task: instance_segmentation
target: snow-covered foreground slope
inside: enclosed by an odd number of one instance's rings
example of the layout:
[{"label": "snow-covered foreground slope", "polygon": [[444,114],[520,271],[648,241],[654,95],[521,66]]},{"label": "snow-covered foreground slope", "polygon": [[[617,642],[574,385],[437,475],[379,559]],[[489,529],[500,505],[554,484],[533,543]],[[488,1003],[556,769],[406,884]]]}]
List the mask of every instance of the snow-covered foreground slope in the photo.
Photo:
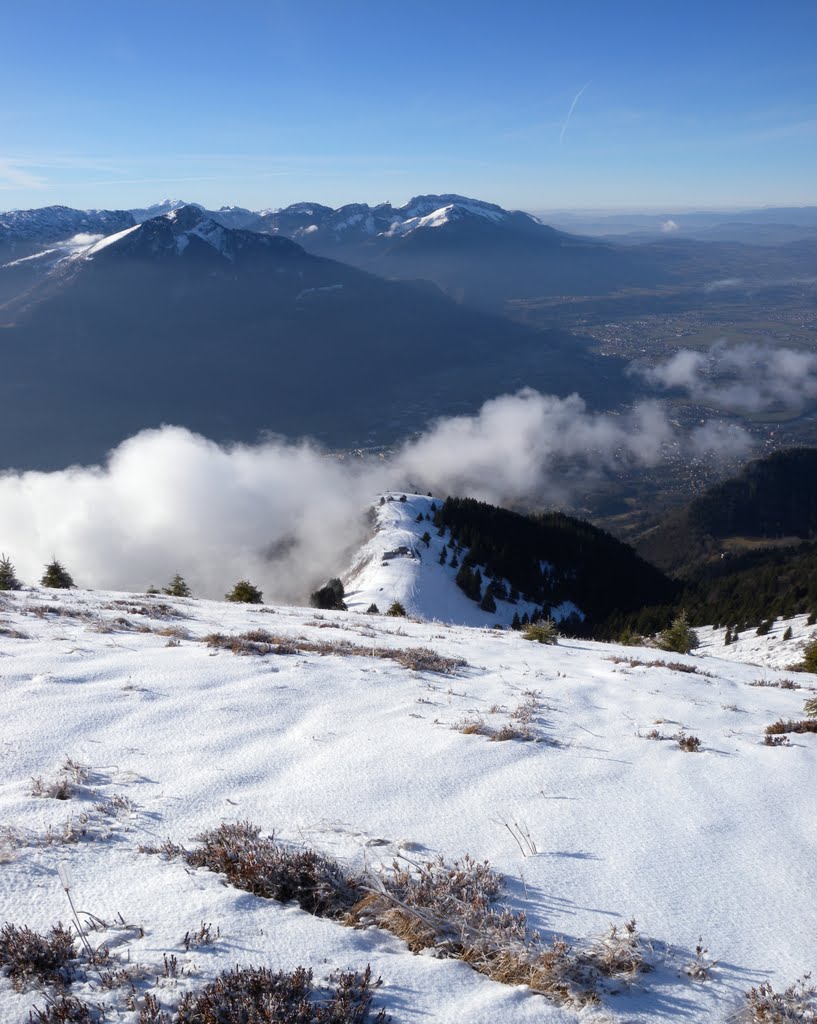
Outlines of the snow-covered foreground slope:
[{"label": "snow-covered foreground slope", "polygon": [[[383,616],[104,593],[35,590],[0,596],[2,738],[0,903],[2,920],[44,931],[70,912],[56,869],[69,864],[77,907],[109,924],[89,934],[93,946],[107,941],[117,962],[143,966],[135,1006],[152,990],[164,1005],[234,965],[311,966],[318,981],[334,970],[370,966],[383,980],[374,1001],[401,1022],[461,1024],[591,1021],[727,1021],[751,984],[766,980],[781,988],[815,965],[817,819],[814,810],[817,735],[792,735],[790,747],[763,746],[763,727],[778,718],[800,718],[806,691],[753,686],[758,668],[705,657],[661,656],[697,671],[654,664],[657,652],[567,640],[552,648],[524,641],[518,633],[413,622]],[[409,953],[402,941],[378,929],[356,930],[229,887],[218,875],[138,850],[169,838],[189,846],[203,829],[247,819],[284,841],[311,846],[358,870],[405,856],[416,862],[433,856],[486,858],[505,876],[506,898],[544,936],[583,940],[634,917],[655,968],[579,1013],[525,990],[492,981],[460,962]],[[201,642],[208,633],[236,634],[261,628],[290,640],[299,653],[239,657]],[[467,662],[451,676],[412,670],[370,651],[421,647]],[[81,998],[108,1006],[106,1020],[136,1021],[124,990],[101,990],[96,970],[72,987]],[[36,988],[17,993],[6,978],[0,981],[0,1023],[17,1024],[46,999]],[[534,741],[498,741],[456,730],[465,721],[516,725],[527,704]],[[68,757],[89,771],[68,801],[31,794],[57,779]],[[700,935],[718,965],[703,983],[684,974]],[[182,939],[205,922],[220,933],[214,945],[185,950]],[[673,740],[647,739],[652,729],[667,737],[683,731],[701,738],[700,753],[684,753]],[[361,655],[331,653],[343,641],[364,649]],[[177,957],[177,977],[165,976],[164,955]]]}]

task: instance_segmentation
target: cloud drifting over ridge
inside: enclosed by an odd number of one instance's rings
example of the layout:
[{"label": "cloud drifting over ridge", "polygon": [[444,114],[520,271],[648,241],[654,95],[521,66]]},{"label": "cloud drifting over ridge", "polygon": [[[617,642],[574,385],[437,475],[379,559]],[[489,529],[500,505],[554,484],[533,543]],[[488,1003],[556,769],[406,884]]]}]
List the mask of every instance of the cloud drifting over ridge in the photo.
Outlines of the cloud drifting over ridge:
[{"label": "cloud drifting over ridge", "polygon": [[645,402],[622,414],[590,412],[577,394],[563,399],[528,390],[487,401],[476,415],[442,419],[387,460],[339,461],[306,442],[222,446],[178,426],[143,431],[116,447],[104,466],[74,467],[56,472],[10,472],[0,475],[0,550],[10,554],[22,579],[31,584],[39,578],[44,562],[54,555],[65,563],[80,586],[140,590],[152,582],[162,586],[178,570],[199,596],[220,597],[239,578],[248,577],[263,589],[267,599],[299,600],[314,586],[341,570],[366,533],[365,509],[380,491],[413,487],[435,493],[469,495],[497,503],[533,499],[558,503],[587,492],[615,465],[657,465],[667,450],[732,455],[748,436],[709,423],[690,436],[678,437],[660,403]]},{"label": "cloud drifting over ridge", "polygon": [[756,413],[782,409],[798,412],[817,397],[817,353],[753,342],[730,345],[721,340],[705,352],[682,349],[666,360],[652,367],[636,367],[635,371],[653,385],[667,389],[682,389],[696,402],[740,413]]}]

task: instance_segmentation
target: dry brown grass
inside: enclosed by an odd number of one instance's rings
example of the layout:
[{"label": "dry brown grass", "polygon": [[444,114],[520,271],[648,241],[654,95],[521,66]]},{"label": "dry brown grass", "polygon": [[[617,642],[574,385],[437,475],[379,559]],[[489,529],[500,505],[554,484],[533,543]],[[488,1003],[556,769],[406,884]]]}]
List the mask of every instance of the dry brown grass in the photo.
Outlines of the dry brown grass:
[{"label": "dry brown grass", "polygon": [[370,647],[352,643],[345,639],[318,641],[300,637],[279,636],[261,628],[233,636],[214,632],[201,638],[211,648],[226,650],[238,655],[254,655],[316,653],[323,656],[331,655],[342,656],[374,657],[392,660],[411,670],[447,674],[452,674],[459,668],[467,664],[464,660],[446,657],[428,648],[423,647],[405,648]]}]

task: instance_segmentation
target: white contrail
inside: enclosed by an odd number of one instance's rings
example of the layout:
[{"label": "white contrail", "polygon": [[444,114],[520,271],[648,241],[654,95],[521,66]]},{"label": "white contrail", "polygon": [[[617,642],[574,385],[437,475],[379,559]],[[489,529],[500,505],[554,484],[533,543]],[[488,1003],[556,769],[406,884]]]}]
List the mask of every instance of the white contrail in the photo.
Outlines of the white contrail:
[{"label": "white contrail", "polygon": [[559,143],[561,144],[575,108],[580,97],[589,86],[592,80],[586,83],[576,94],[574,97],[570,107],[565,121],[561,129]]}]

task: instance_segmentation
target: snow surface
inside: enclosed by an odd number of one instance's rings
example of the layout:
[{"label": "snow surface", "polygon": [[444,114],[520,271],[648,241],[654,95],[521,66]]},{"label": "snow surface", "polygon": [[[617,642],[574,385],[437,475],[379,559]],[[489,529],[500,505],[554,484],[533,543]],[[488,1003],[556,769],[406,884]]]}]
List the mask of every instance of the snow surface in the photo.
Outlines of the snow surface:
[{"label": "snow surface", "polygon": [[86,257],[92,256],[117,242],[136,231],[142,226],[137,224],[124,230],[107,236],[96,242],[90,246],[79,251],[79,255]]},{"label": "snow surface", "polygon": [[[750,985],[765,980],[782,988],[815,964],[817,829],[814,808],[817,735],[792,735],[790,747],[763,746],[763,727],[779,718],[799,718],[809,690],[751,686],[792,675],[731,660],[741,650],[714,645],[693,658],[568,639],[553,647],[527,642],[518,633],[370,615],[97,592],[36,589],[0,595],[0,763],[0,897],[3,920],[42,930],[70,915],[56,868],[70,865],[76,904],[110,924],[90,934],[93,945],[108,941],[116,960],[146,967],[138,998],[152,990],[167,1006],[178,989],[197,988],[236,963],[286,969],[311,965],[318,981],[337,969],[371,968],[384,979],[376,997],[398,1024],[726,1021]],[[310,845],[358,869],[390,862],[394,856],[488,859],[506,878],[507,901],[547,938],[585,939],[634,917],[651,948],[654,971],[604,997],[601,1007],[576,1013],[526,991],[490,981],[460,962],[410,954],[399,940],[376,929],[358,931],[228,887],[218,875],[138,852],[169,837],[188,846],[202,829],[247,818],[289,843]],[[468,663],[452,677],[408,670],[388,659],[327,653],[241,658],[205,647],[203,635],[260,628],[291,638],[391,648],[424,646]],[[419,497],[379,510],[393,528],[375,533],[362,553],[350,604],[358,609],[374,592],[419,600],[427,559],[383,559],[378,539],[393,544],[395,531],[413,543],[405,518]],[[495,742],[454,728],[466,718],[502,726],[532,691],[539,695],[532,742]],[[32,777],[54,780],[67,756],[93,771],[79,797],[64,801],[32,796]],[[0,978],[0,1024],[17,1024],[46,999],[36,988],[18,994]],[[92,971],[74,994],[109,1006],[108,1019],[136,1022],[122,995],[101,990]],[[718,965],[707,982],[695,983],[683,972],[700,935]],[[221,931],[215,946],[184,951],[182,937],[205,921]],[[701,753],[683,753],[671,739],[649,740],[651,729],[669,737],[682,730],[701,738]],[[425,611],[454,607],[441,582],[421,599]],[[134,804],[113,817],[95,807],[117,793]],[[525,856],[506,826],[526,828],[536,849]],[[68,819],[87,832],[74,844],[58,839]],[[164,978],[163,955],[178,957],[179,978]],[[813,687],[817,678],[800,673],[796,683]],[[180,626],[179,641],[157,631]]]}]

